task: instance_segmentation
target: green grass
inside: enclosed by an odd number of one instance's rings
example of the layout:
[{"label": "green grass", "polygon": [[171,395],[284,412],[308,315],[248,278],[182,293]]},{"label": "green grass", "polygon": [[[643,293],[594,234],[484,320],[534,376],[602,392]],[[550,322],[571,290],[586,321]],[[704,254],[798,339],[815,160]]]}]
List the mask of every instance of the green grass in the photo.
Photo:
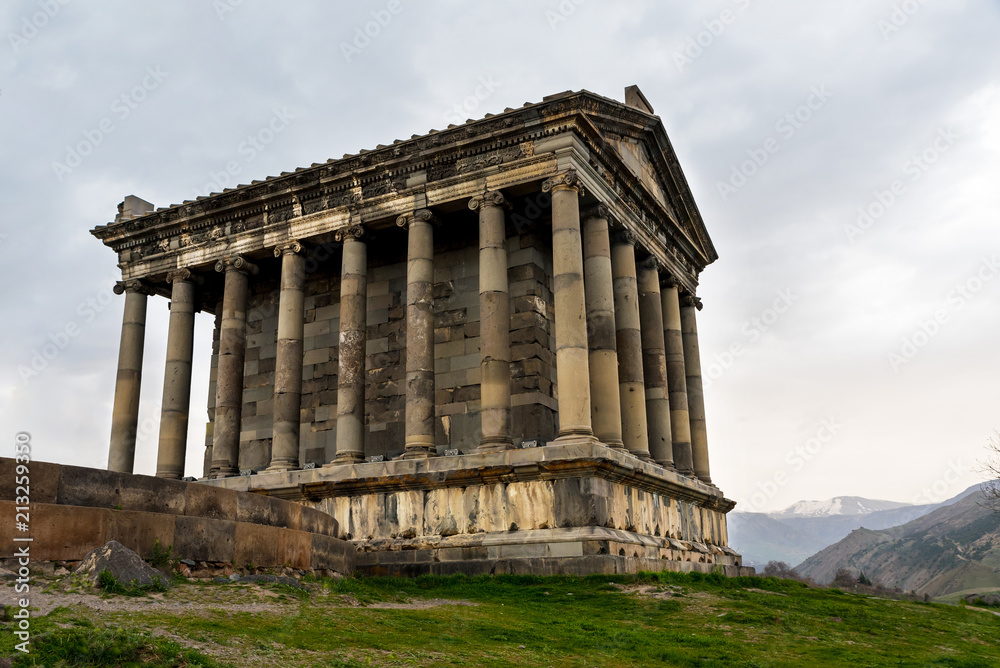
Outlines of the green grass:
[{"label": "green grass", "polygon": [[[220,666],[559,666],[698,666],[702,667],[867,666],[942,666],[974,668],[1000,665],[1000,617],[954,606],[887,600],[826,589],[810,589],[794,581],[755,577],[727,579],[716,575],[666,573],[578,578],[524,576],[381,578],[311,581],[308,595],[269,586],[177,584],[163,599],[201,602],[134,612],[60,611],[34,621],[46,625],[54,638],[78,628],[59,629],[56,624],[83,617],[106,635],[115,624],[127,629],[132,644],[152,643],[167,656],[166,640],[141,634],[150,633],[177,639],[214,657]],[[144,663],[79,663],[66,665],[210,666],[202,656],[193,654],[186,664],[170,658]],[[429,598],[471,602],[477,604],[385,609],[377,605],[417,604]],[[275,609],[234,610],[223,606],[259,601]],[[649,589],[644,593],[625,593],[616,584]],[[13,647],[6,633],[0,646],[0,656]],[[64,665],[40,662],[16,665]]]},{"label": "green grass", "polygon": [[[52,614],[51,619],[42,618],[33,622],[34,632],[29,653],[14,652],[13,668],[43,667],[56,668],[112,666],[124,668],[140,667],[187,668],[218,668],[222,665],[200,653],[186,648],[176,642],[127,628],[96,627],[90,619],[72,616],[67,618],[68,609],[61,609]],[[64,623],[57,622],[58,618],[65,618]]]}]

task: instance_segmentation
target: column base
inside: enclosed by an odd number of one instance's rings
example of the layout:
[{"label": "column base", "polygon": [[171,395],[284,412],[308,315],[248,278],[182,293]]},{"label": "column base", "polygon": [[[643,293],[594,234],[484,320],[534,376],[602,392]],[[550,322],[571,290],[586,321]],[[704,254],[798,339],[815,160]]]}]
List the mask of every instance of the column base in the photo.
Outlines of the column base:
[{"label": "column base", "polygon": [[637,452],[625,449],[625,453],[630,455],[641,461],[652,463],[657,463],[651,458],[649,451],[643,451]]},{"label": "column base", "polygon": [[624,452],[627,452],[627,449],[622,441],[609,441],[605,443],[608,448]]},{"label": "column base", "polygon": [[436,456],[436,449],[430,446],[424,446],[406,446],[403,454],[396,458],[399,460],[426,459]]},{"label": "column base", "polygon": [[653,462],[668,471],[674,472],[678,472],[672,462]]},{"label": "column base", "polygon": [[179,480],[183,477],[182,472],[168,471],[157,471],[154,477],[162,478]]},{"label": "column base", "polygon": [[593,434],[579,433],[569,433],[571,434],[561,435],[552,441],[547,442],[546,446],[559,445],[592,444],[598,442],[596,438]]},{"label": "column base", "polygon": [[217,478],[221,478],[234,477],[239,475],[239,470],[233,467],[213,467],[210,473],[210,478],[216,479]]},{"label": "column base", "polygon": [[479,453],[500,452],[514,449],[512,440],[509,437],[501,440],[485,440],[481,441],[480,445],[476,448],[475,452]]},{"label": "column base", "polygon": [[354,451],[356,452],[349,452],[337,453],[332,461],[322,466],[325,468],[335,466],[356,464],[364,462],[364,457],[363,453]]},{"label": "column base", "polygon": [[299,470],[301,468],[297,462],[275,462],[265,469],[264,469],[263,473],[280,473],[290,471]]}]

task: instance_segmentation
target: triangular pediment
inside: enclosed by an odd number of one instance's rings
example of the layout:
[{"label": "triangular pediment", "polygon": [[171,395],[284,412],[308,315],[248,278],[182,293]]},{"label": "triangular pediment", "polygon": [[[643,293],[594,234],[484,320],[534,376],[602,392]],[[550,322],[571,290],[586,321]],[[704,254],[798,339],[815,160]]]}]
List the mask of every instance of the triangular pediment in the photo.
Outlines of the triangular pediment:
[{"label": "triangular pediment", "polygon": [[609,104],[593,105],[584,112],[591,127],[599,133],[605,148],[635,180],[638,187],[645,191],[663,210],[675,226],[679,228],[706,265],[714,261],[718,256],[660,118],[641,110],[634,110],[614,101],[606,101],[618,109],[610,108]]}]

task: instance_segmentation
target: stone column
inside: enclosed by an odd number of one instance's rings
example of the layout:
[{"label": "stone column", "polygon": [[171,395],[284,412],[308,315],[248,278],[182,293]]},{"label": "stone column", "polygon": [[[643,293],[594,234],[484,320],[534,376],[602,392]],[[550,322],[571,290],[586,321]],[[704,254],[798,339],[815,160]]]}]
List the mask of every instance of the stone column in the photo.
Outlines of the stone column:
[{"label": "stone column", "polygon": [[569,170],[544,181],[542,185],[543,192],[551,192],[552,212],[553,275],[558,396],[559,430],[556,442],[595,441],[591,423],[591,405],[585,294],[583,276],[584,272],[579,207],[579,199],[583,192],[576,170]]},{"label": "stone column", "polygon": [[147,296],[154,293],[150,287],[138,280],[117,282],[113,289],[116,294],[125,294],[125,301],[113,408],[108,467],[109,471],[132,473],[134,468],[134,456],[137,433],[147,300]]},{"label": "stone column", "polygon": [[299,469],[299,439],[303,354],[304,308],[303,286],[305,278],[303,248],[299,242],[291,241],[275,247],[274,255],[282,259],[279,300],[273,404],[273,434],[270,464],[266,471],[284,471]]},{"label": "stone column", "polygon": [[672,439],[665,358],[664,333],[658,262],[651,256],[641,263],[637,271],[644,385],[650,457],[657,463],[666,468],[673,469]]},{"label": "stone column", "polygon": [[397,225],[408,228],[406,360],[405,424],[404,459],[426,458],[435,454],[434,368],[433,307],[433,214],[428,209],[421,209],[409,214],[404,214],[397,219]]},{"label": "stone column", "polygon": [[693,467],[696,476],[705,483],[712,484],[710,476],[704,398],[703,392],[696,318],[696,311],[702,307],[701,300],[693,295],[685,295],[681,303],[681,319],[689,413],[691,430]]},{"label": "stone column", "polygon": [[591,398],[591,417],[595,438],[612,448],[623,450],[621,404],[618,377],[618,360],[615,337],[614,297],[608,220],[609,210],[606,205],[600,204],[588,211],[584,218],[583,233],[584,278],[586,298]]},{"label": "stone column", "polygon": [[688,402],[680,308],[677,281],[668,277],[661,287],[661,295],[664,329],[668,391],[670,408],[670,420],[672,435],[674,465],[680,473],[689,476],[694,475],[692,455],[690,419],[688,409]]},{"label": "stone column", "polygon": [[172,285],[163,394],[162,398],[156,476],[176,479],[183,478],[189,413],[195,306],[195,283],[197,278],[188,268],[168,272],[167,281]]},{"label": "stone column", "polygon": [[482,452],[512,449],[510,429],[511,409],[511,386],[510,367],[511,363],[509,297],[507,273],[506,231],[504,208],[509,206],[501,192],[488,190],[484,195],[473,197],[469,202],[470,209],[479,211],[479,275],[481,386],[481,438],[478,450]]},{"label": "stone column", "polygon": [[212,465],[213,477],[221,478],[239,475],[238,466],[244,379],[244,362],[249,274],[258,274],[259,268],[239,255],[223,259],[216,263],[215,270],[225,274],[224,290],[219,335],[219,346],[216,388],[215,415],[212,444]]},{"label": "stone column", "polygon": [[341,279],[339,352],[336,437],[336,454],[332,463],[336,465],[357,463],[364,461],[367,310],[367,245],[362,239],[364,228],[359,224],[337,232],[336,239],[343,242]]},{"label": "stone column", "polygon": [[635,256],[635,238],[629,231],[624,230],[614,235],[611,254],[615,311],[616,340],[622,421],[623,442],[626,449],[635,456],[644,460],[650,460],[644,385],[642,369],[642,354]]}]

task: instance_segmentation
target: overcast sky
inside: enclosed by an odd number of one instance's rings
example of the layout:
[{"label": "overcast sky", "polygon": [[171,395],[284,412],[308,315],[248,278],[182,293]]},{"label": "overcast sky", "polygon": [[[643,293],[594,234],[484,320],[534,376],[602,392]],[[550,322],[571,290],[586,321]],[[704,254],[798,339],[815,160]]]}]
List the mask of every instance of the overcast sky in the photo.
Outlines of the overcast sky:
[{"label": "overcast sky", "polygon": [[[16,0],[0,8],[0,305],[0,426],[10,454],[15,431],[28,431],[38,460],[105,467],[123,301],[109,291],[117,276],[116,257],[88,232],[113,219],[118,202],[131,193],[164,207],[225,186],[250,181],[529,102],[560,91],[585,89],[622,101],[624,86],[637,83],[662,119],[721,258],[702,274],[700,328],[713,479],[744,510],[772,510],[799,500],[855,495],[911,502],[943,500],[979,480],[975,465],[1000,419],[1000,186],[1000,5],[995,0],[823,2],[732,0],[698,3],[565,1],[277,2],[226,0],[171,3]],[[153,473],[166,338],[167,300],[150,300],[136,472]],[[201,471],[212,316],[198,315],[188,473]],[[245,142],[270,125],[282,129],[256,148]]]}]

